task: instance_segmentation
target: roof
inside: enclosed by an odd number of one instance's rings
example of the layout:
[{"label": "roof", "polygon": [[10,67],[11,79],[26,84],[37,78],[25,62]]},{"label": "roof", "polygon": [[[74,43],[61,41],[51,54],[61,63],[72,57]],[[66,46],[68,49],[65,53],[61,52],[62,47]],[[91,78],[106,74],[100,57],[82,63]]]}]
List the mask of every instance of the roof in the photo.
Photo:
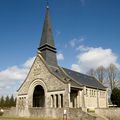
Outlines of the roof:
[{"label": "roof", "polygon": [[44,22],[42,34],[40,44],[39,48],[40,47],[41,47],[47,44],[48,45],[54,48],[55,46],[52,32],[51,22],[50,21],[49,8],[47,7],[46,9],[46,13]]},{"label": "roof", "polygon": [[88,86],[87,87],[99,89],[106,90],[106,86],[105,88],[96,78],[80,73],[66,68],[58,67],[49,66],[50,69],[53,74],[61,79],[65,82],[69,82],[71,83],[71,87],[80,88],[84,86]]},{"label": "roof", "polygon": [[105,90],[107,88],[101,84],[96,78],[83,74],[69,69],[63,68],[64,71],[72,78],[77,82],[85,86],[86,86],[99,89]]},{"label": "roof", "polygon": [[50,65],[57,66],[57,65],[56,50],[53,37],[51,24],[50,19],[49,11],[49,7],[46,7],[46,13],[44,22],[42,34],[40,44],[38,49],[41,53],[41,54],[49,66]]},{"label": "roof", "polygon": [[72,80],[74,79],[69,78],[68,74],[67,76],[66,74],[61,67],[59,67],[49,66],[49,68],[53,74],[59,78],[64,82],[66,83],[70,82],[71,83],[71,87],[80,88],[82,87],[82,85],[76,81]]}]

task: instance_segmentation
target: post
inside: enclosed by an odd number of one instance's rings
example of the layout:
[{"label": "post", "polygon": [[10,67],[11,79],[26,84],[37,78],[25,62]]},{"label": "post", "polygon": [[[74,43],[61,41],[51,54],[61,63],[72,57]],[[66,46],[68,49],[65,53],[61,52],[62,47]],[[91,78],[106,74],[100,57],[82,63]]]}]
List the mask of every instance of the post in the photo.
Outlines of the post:
[{"label": "post", "polygon": [[61,108],[61,96],[62,95],[58,94],[58,107]]},{"label": "post", "polygon": [[67,120],[67,111],[65,110],[64,109],[63,120]]}]

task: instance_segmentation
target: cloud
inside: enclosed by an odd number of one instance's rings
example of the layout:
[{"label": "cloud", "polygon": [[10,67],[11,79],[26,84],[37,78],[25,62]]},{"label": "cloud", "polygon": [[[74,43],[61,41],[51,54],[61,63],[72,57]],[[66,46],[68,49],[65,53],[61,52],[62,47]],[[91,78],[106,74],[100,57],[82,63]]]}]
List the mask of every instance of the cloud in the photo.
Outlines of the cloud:
[{"label": "cloud", "polygon": [[35,57],[31,57],[33,58],[29,58],[23,65],[23,67],[28,68],[30,68],[33,63],[35,59]]},{"label": "cloud", "polygon": [[89,50],[93,48],[92,47],[88,47],[83,45],[81,45],[77,48],[76,49],[77,51],[84,52]]},{"label": "cloud", "polygon": [[105,67],[106,68],[112,63],[116,65],[119,69],[120,65],[117,63],[118,57],[118,56],[114,54],[112,50],[110,49],[105,49],[101,47],[96,48],[90,47],[86,47],[82,45],[77,48],[77,49],[79,52],[77,56],[77,64],[73,64],[71,67],[73,70],[73,65],[78,67],[76,69],[74,66],[74,70],[78,69],[82,72],[85,73],[90,69],[92,68],[95,69],[99,66],[101,66],[101,65]]},{"label": "cloud", "polygon": [[58,53],[57,56],[57,60],[59,61],[64,60],[64,55],[62,53]]},{"label": "cloud", "polygon": [[76,38],[72,39],[69,43],[72,48],[76,47],[76,45],[77,45],[87,39],[86,38],[85,36],[81,36],[80,38]]},{"label": "cloud", "polygon": [[0,94],[11,94],[17,90],[15,89],[19,89],[15,87],[18,87],[19,85],[19,83],[23,82],[23,81],[25,78],[35,58],[34,56],[33,58],[29,58],[24,64],[19,66],[15,65],[16,66],[12,66],[2,71],[0,71],[0,90],[1,90]]},{"label": "cloud", "polygon": [[72,64],[71,69],[75,71],[80,72],[80,68],[79,65],[75,64]]}]

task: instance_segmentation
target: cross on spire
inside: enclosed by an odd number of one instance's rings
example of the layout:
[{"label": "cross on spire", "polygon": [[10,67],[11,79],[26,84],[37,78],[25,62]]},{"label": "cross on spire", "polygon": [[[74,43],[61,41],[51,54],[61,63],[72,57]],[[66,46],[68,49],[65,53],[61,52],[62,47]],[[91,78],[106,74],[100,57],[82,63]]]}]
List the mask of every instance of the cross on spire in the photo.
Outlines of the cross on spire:
[{"label": "cross on spire", "polygon": [[46,0],[46,7],[49,8],[49,4],[48,0]]}]

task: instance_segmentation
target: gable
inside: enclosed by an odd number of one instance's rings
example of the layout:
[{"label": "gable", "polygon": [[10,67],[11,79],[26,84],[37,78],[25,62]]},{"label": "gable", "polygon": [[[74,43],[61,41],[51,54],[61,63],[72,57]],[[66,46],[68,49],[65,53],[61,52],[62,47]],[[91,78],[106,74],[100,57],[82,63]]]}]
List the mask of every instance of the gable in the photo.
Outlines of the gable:
[{"label": "gable", "polygon": [[31,68],[29,73],[28,74],[26,79],[18,90],[18,94],[27,94],[28,92],[28,90],[32,82],[37,79],[40,80],[42,80],[45,84],[47,88],[48,91],[58,90],[65,89],[65,83],[60,79],[53,74],[51,72],[49,68],[40,54],[39,53],[36,57],[36,58]]}]

